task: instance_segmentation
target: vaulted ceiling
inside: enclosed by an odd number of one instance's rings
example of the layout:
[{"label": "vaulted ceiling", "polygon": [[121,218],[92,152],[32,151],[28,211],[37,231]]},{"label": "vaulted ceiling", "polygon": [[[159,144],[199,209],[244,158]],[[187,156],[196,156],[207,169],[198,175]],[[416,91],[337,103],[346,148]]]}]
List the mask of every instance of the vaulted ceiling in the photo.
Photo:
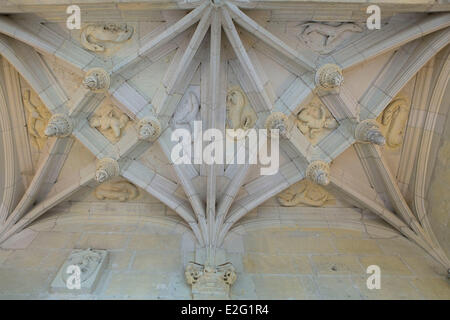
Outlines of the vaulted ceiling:
[{"label": "vaulted ceiling", "polygon": [[[82,30],[68,30],[65,25],[65,6],[53,4],[33,5],[0,1],[0,52],[2,59],[0,102],[1,145],[3,149],[0,218],[0,244],[27,227],[49,210],[85,188],[96,188],[101,181],[98,170],[104,168],[111,178],[122,177],[155,197],[178,214],[202,247],[218,248],[235,225],[256,207],[283,191],[290,202],[306,178],[356,206],[374,213],[448,268],[450,263],[433,234],[424,200],[433,158],[432,146],[439,137],[448,108],[442,102],[447,88],[449,71],[450,7],[437,1],[411,4],[380,5],[383,19],[380,31],[365,28],[365,2],[353,1],[338,8],[330,1],[315,1],[315,10],[302,1],[277,2],[261,1],[187,1],[164,1],[160,3],[81,4]],[[223,133],[230,124],[229,94],[241,94],[255,128],[265,128],[269,117],[281,118],[287,134],[280,139],[280,169],[273,175],[260,175],[260,165],[238,164],[173,164],[171,134],[178,125],[190,128],[190,120],[201,120],[204,128],[219,128]],[[48,134],[48,124],[59,120],[67,126],[62,133]],[[157,129],[156,139],[143,137],[140,130],[146,123]],[[356,168],[363,168],[365,177],[355,177]],[[344,153],[352,154],[340,162]],[[321,115],[312,120],[317,109]]]}]

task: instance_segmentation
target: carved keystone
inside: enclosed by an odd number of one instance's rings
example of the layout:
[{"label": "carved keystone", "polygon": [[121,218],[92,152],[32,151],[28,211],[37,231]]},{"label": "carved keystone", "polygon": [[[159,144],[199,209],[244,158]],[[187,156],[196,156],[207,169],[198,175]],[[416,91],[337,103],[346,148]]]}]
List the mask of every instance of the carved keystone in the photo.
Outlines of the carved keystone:
[{"label": "carved keystone", "polygon": [[98,160],[95,174],[95,178],[97,182],[102,183],[110,179],[119,175],[119,166],[117,161],[111,158],[103,158],[99,160]]},{"label": "carved keystone", "polygon": [[316,85],[325,90],[335,89],[339,87],[343,84],[344,80],[343,74],[341,68],[334,64],[325,64],[317,70],[315,78]]},{"label": "carved keystone", "polygon": [[330,169],[328,163],[325,162],[320,160],[316,160],[316,161],[311,162],[307,168],[306,173],[307,178],[316,183],[324,186],[329,184],[329,173]]},{"label": "carved keystone", "polygon": [[71,135],[73,129],[73,125],[71,120],[67,115],[63,114],[54,114],[50,119],[45,130],[45,135],[51,137],[51,136],[64,137]]},{"label": "carved keystone", "polygon": [[274,112],[267,117],[265,124],[266,129],[269,130],[274,129],[278,129],[279,131],[279,136],[284,137],[282,138],[287,138],[288,133],[287,128],[287,124],[288,118],[284,113],[280,112]]},{"label": "carved keystone", "polygon": [[108,72],[101,68],[93,68],[88,71],[82,83],[85,88],[90,90],[94,92],[101,92],[105,91],[109,88],[110,84],[110,78]]},{"label": "carved keystone", "polygon": [[208,265],[204,265],[193,262],[189,262],[187,266],[186,265],[185,275],[187,283],[192,286],[193,299],[229,299],[229,293],[230,287],[235,281],[237,277],[235,271],[235,269],[231,263],[222,264],[215,267]]},{"label": "carved keystone", "polygon": [[156,117],[152,116],[148,116],[140,120],[138,124],[138,128],[139,134],[138,132],[139,139],[144,140],[154,141],[158,138],[161,133],[161,125],[159,121]]},{"label": "carved keystone", "polygon": [[357,141],[369,143],[373,143],[381,146],[385,145],[386,141],[385,137],[383,135],[377,122],[373,120],[368,119],[362,121],[358,123],[355,129],[355,138]]}]

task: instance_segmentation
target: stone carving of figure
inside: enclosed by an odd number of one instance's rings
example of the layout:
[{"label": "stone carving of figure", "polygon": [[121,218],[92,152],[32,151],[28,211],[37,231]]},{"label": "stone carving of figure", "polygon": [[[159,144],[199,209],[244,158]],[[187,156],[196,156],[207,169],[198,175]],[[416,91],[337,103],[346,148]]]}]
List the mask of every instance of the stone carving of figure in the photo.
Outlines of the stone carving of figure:
[{"label": "stone carving of figure", "polygon": [[307,179],[304,179],[292,185],[284,191],[278,195],[278,200],[282,206],[296,206],[300,204],[304,204],[310,206],[319,207],[324,205],[326,201],[330,200],[330,195],[325,189],[311,181]]},{"label": "stone carving of figure", "polygon": [[254,127],[256,123],[257,119],[257,114],[250,106],[247,98],[243,91],[238,87],[233,87],[228,90],[226,101],[227,105],[227,129],[238,129],[247,130]]},{"label": "stone carving of figure", "polygon": [[179,105],[179,106],[175,112],[172,121],[174,127],[179,128],[184,128],[190,130],[190,132],[193,132],[194,128],[193,122],[196,120],[200,107],[199,99],[194,92],[190,91],[188,94],[187,99],[185,99],[183,103]]},{"label": "stone carving of figure", "polygon": [[87,25],[82,31],[80,36],[81,38],[81,44],[87,49],[91,51],[98,52],[104,52],[107,48],[108,44],[116,45],[124,42],[130,39],[133,34],[134,28],[125,24],[107,23],[109,24],[95,24]]},{"label": "stone carving of figure", "polygon": [[30,89],[26,89],[23,93],[23,100],[25,109],[27,112],[27,127],[28,131],[32,144],[38,148],[39,150],[42,149],[46,142],[47,138],[45,131],[49,120],[51,115],[48,111],[44,105],[36,95]]},{"label": "stone carving of figure", "polygon": [[128,116],[122,113],[117,112],[111,105],[110,107],[100,112],[100,115],[92,117],[90,121],[90,126],[95,128],[99,128],[99,131],[105,134],[107,130],[111,129],[115,138],[119,138],[121,135],[121,130],[125,127],[129,120]]},{"label": "stone carving of figure", "polygon": [[95,189],[95,195],[97,199],[102,200],[108,199],[109,200],[117,200],[122,202],[132,200],[138,197],[139,192],[136,186],[126,181],[110,181],[112,182],[107,182],[100,185]]},{"label": "stone carving of figure", "polygon": [[350,32],[357,33],[364,31],[361,27],[353,23],[343,23],[337,26],[327,25],[329,24],[317,23],[313,22],[300,25],[302,32],[297,37],[312,49],[322,54],[326,54],[330,52],[336,48],[343,39],[344,35]]},{"label": "stone carving of figure", "polygon": [[[66,263],[67,266],[74,265],[79,267],[81,272],[80,277],[81,284],[87,280],[92,276],[102,260],[102,256],[97,250],[87,249],[86,250],[82,250],[72,253],[69,257]],[[68,277],[72,274],[63,271],[61,276],[64,283],[67,283]]]},{"label": "stone carving of figure", "polygon": [[382,125],[381,129],[386,139],[386,145],[392,148],[397,148],[402,145],[405,131],[409,114],[409,109],[407,101],[405,98],[397,98],[392,101],[386,108],[381,115],[378,120]]},{"label": "stone carving of figure", "polygon": [[297,118],[297,126],[300,131],[305,135],[312,140],[316,139],[318,135],[327,129],[333,129],[337,128],[338,124],[336,120],[332,117],[323,105],[318,99],[314,99],[304,108],[298,113]]}]

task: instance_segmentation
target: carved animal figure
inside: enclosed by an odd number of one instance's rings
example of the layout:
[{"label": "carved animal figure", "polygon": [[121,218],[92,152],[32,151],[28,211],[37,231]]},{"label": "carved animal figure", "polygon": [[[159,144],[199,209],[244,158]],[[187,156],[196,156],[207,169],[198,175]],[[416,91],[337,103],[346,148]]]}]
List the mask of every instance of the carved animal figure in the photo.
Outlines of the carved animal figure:
[{"label": "carved animal figure", "polygon": [[245,95],[240,88],[235,87],[229,90],[227,96],[227,128],[236,130],[238,129],[247,130],[251,128],[255,125],[257,118],[256,112],[251,108],[249,104]]},{"label": "carved animal figure", "polygon": [[104,52],[106,48],[104,47],[108,43],[117,44],[126,41],[130,39],[133,33],[134,29],[126,24],[120,24],[110,23],[108,24],[99,24],[89,25],[84,28],[81,33],[81,43],[86,49],[97,52]]},{"label": "carved animal figure", "polygon": [[100,127],[100,131],[104,132],[109,129],[112,129],[114,134],[115,138],[119,138],[121,134],[121,129],[123,129],[127,123],[129,119],[127,115],[123,114],[117,115],[113,108],[111,108],[104,112],[99,116],[94,116],[90,121],[90,126],[96,128]]},{"label": "carved animal figure", "polygon": [[[314,49],[316,49],[322,53],[327,53],[334,49],[339,43],[339,41],[345,33],[352,32],[362,32],[363,30],[361,27],[353,23],[344,23],[338,26],[333,26],[325,24],[319,23],[308,23],[301,25],[304,29],[298,36],[299,38]],[[314,32],[320,35],[324,38],[322,42],[318,43],[313,37]]]},{"label": "carved animal figure", "polygon": [[319,207],[324,205],[327,200],[329,200],[330,196],[328,192],[320,186],[307,179],[304,179],[299,182],[291,186],[280,194],[278,197],[278,200],[282,206],[296,206],[300,204],[305,204],[309,206]]},{"label": "carved animal figure", "polygon": [[197,97],[194,92],[190,91],[186,100],[178,107],[173,117],[173,125],[176,127],[183,127],[187,129],[190,128],[191,132],[193,132],[193,122],[196,120],[200,107],[199,99]]},{"label": "carved animal figure", "polygon": [[97,199],[102,200],[108,199],[111,200],[117,200],[122,202],[135,199],[139,194],[137,187],[130,183],[125,181],[117,181],[115,182],[110,182],[104,183],[97,187],[95,191],[95,195]]},{"label": "carved animal figure", "polygon": [[[29,89],[23,91],[23,98],[24,106],[27,112],[27,127],[30,138],[32,142],[39,150],[42,149],[46,142],[47,138],[45,132],[47,125],[51,115],[40,100],[36,97],[33,99],[31,90]],[[40,102],[37,104],[33,103],[32,100],[36,100]]]},{"label": "carved animal figure", "polygon": [[320,132],[324,129],[332,129],[336,128],[338,124],[334,118],[330,116],[328,116],[325,107],[321,103],[316,101],[312,101],[308,106],[302,109],[299,113],[297,117],[297,126],[302,133],[306,135],[311,139],[315,139]]},{"label": "carved animal figure", "polygon": [[400,98],[396,99],[389,104],[383,112],[381,116],[381,123],[383,127],[384,134],[386,138],[386,143],[389,147],[394,148],[401,146],[403,140],[407,122],[409,113],[409,110],[406,99]]}]

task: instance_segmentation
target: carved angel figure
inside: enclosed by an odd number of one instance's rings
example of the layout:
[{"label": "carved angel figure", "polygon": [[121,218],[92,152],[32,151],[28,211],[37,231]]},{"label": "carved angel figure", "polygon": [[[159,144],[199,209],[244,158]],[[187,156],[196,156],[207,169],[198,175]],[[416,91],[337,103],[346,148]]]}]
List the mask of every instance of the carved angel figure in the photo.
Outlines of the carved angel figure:
[{"label": "carved angel figure", "polygon": [[229,90],[227,96],[227,128],[236,130],[238,129],[247,130],[251,128],[255,125],[257,118],[256,112],[251,108],[249,104],[245,95],[240,88],[234,87]]},{"label": "carved angel figure", "polygon": [[404,135],[408,118],[409,113],[409,109],[405,98],[399,98],[394,100],[393,100],[383,112],[380,119],[378,120],[381,124],[383,133],[386,138],[386,145],[392,148],[396,148],[400,146],[403,142]]},{"label": "carved angel figure", "polygon": [[336,48],[345,33],[352,32],[362,32],[363,30],[361,27],[353,23],[343,23],[337,26],[334,26],[321,23],[306,23],[299,26],[304,29],[297,37],[314,50],[318,51],[320,53],[325,54],[330,52]]},{"label": "carved angel figure", "polygon": [[126,181],[116,181],[114,182],[107,182],[100,185],[95,189],[95,195],[97,199],[102,200],[106,199],[113,200],[117,200],[122,202],[135,199],[140,194],[136,186]]},{"label": "carved angel figure", "polygon": [[130,39],[133,34],[134,28],[125,24],[121,24],[109,23],[107,24],[97,24],[89,25],[84,28],[81,33],[81,43],[86,49],[97,52],[104,52],[106,48],[106,44],[109,43],[116,44],[124,42]]},{"label": "carved angel figure", "polygon": [[[51,115],[46,108],[42,102],[38,98],[33,96],[31,91],[32,90],[28,89],[23,91],[23,98],[24,106],[27,112],[27,127],[28,131],[31,141],[39,150],[42,149],[46,142],[47,138],[45,131],[49,120]],[[38,104],[34,104],[32,100],[37,100],[40,102]]]},{"label": "carved angel figure", "polygon": [[329,200],[330,196],[326,190],[320,186],[307,179],[304,179],[297,183],[294,184],[284,191],[278,196],[278,200],[282,206],[296,206],[300,204],[304,204],[310,206],[319,207],[324,205],[327,200]]},{"label": "carved angel figure", "polygon": [[315,139],[320,132],[324,129],[335,129],[338,125],[336,121],[332,116],[327,114],[327,112],[325,108],[319,101],[313,100],[310,104],[301,110],[297,116],[297,126],[302,133],[307,136],[311,139]]},{"label": "carved angel figure", "polygon": [[121,130],[125,127],[129,119],[127,115],[123,114],[118,115],[118,114],[111,106],[110,108],[101,113],[101,115],[92,117],[90,121],[90,126],[96,128],[100,127],[99,131],[103,132],[109,129],[112,129],[115,138],[119,138],[121,134]]}]

